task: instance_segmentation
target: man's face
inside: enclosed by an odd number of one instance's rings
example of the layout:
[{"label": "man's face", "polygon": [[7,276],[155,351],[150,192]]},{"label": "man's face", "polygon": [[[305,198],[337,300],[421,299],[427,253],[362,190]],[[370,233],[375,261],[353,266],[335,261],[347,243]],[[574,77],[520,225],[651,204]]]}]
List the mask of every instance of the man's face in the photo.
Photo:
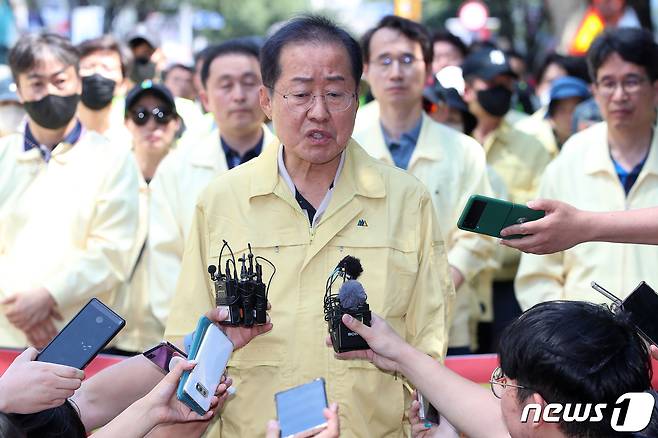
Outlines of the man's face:
[{"label": "man's face", "polygon": [[644,67],[624,60],[616,53],[612,53],[599,68],[596,75],[596,81],[593,87],[593,93],[603,118],[608,124],[609,128],[618,129],[642,129],[652,126],[655,120],[655,108],[658,103],[658,81],[652,83]]},{"label": "man's face", "polygon": [[584,99],[577,97],[572,97],[568,98],[562,99],[553,104],[551,119],[559,136],[567,136],[571,134],[572,122],[572,118],[575,107]]},{"label": "man's face", "polygon": [[46,51],[38,63],[29,70],[18,75],[17,82],[17,93],[21,102],[40,100],[49,94],[60,96],[69,96],[73,94],[80,94],[82,85],[79,77],[73,65],[66,65],[50,53]]},{"label": "man's face", "polygon": [[262,84],[259,62],[255,57],[242,54],[227,54],[216,58],[211,63],[205,89],[200,93],[201,100],[207,111],[212,112],[219,128],[220,132],[229,132],[235,135],[243,135],[251,133],[261,128],[264,118],[259,102],[259,89]]},{"label": "man's face", "polygon": [[382,28],[375,32],[370,41],[370,58],[364,67],[364,72],[373,94],[381,105],[420,105],[422,101],[422,95],[427,75],[427,67],[423,59],[422,49],[420,43],[413,41],[394,29]]},{"label": "man's face", "polygon": [[463,61],[463,55],[456,47],[449,43],[444,41],[438,41],[433,44],[433,52],[432,73],[435,74],[447,66],[455,66],[459,67]]},{"label": "man's face", "polygon": [[[282,49],[278,62],[281,68],[281,74],[274,86],[274,91],[262,88],[260,94],[262,106],[265,112],[273,121],[275,132],[285,147],[286,154],[291,154],[298,160],[312,164],[326,164],[337,158],[347,145],[353,130],[358,102],[356,97],[357,85],[352,75],[349,57],[345,48],[338,44],[306,43],[291,43]],[[305,97],[310,97],[309,105],[295,106],[293,99],[301,100]],[[335,96],[344,96],[342,104],[336,105]]]},{"label": "man's face", "polygon": [[116,83],[115,92],[115,96],[123,91],[122,85],[124,80],[120,55],[116,51],[106,50],[102,50],[93,52],[80,59],[80,76],[83,77],[98,74],[108,79],[112,80]]},{"label": "man's face", "polygon": [[476,77],[466,81],[464,91],[463,99],[467,103],[469,111],[477,118],[488,115],[490,114],[484,109],[478,100],[477,95],[478,91],[483,91],[501,85],[511,91],[513,88],[514,80],[512,77],[505,75],[499,75],[488,81],[481,78]]},{"label": "man's face", "polygon": [[[510,434],[510,438],[530,438],[534,436],[534,428],[532,422],[522,423],[520,421],[525,403],[520,403],[517,398],[517,393],[518,389],[507,385],[503,390],[500,402],[501,413],[505,424]],[[508,379],[508,383],[516,385],[518,383],[512,379]],[[534,401],[530,398],[527,403],[531,403]]]},{"label": "man's face", "polygon": [[174,96],[194,100],[196,96],[193,81],[193,72],[181,67],[173,67],[167,72],[164,84],[171,91]]},{"label": "man's face", "polygon": [[[126,119],[126,127],[131,132],[135,149],[151,154],[164,155],[169,149],[173,143],[177,132],[180,126],[179,119],[171,115],[171,112],[165,102],[153,95],[147,94],[138,99],[136,103],[132,106]],[[162,110],[165,114],[169,113],[169,117],[167,123],[157,123],[152,111],[156,108]],[[134,114],[139,113],[145,114],[146,123],[142,125],[135,122],[133,118]]]}]

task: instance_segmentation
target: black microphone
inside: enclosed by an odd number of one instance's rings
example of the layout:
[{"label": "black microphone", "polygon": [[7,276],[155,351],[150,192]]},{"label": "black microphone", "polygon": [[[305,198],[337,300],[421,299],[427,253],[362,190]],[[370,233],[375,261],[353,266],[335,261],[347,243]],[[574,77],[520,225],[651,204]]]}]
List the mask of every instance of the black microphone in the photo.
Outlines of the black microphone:
[{"label": "black microphone", "polygon": [[[370,327],[371,321],[371,313],[367,302],[367,297],[364,287],[356,279],[363,271],[359,260],[347,255],[338,265],[327,282],[327,288],[325,293],[324,306],[325,319],[328,323],[328,327],[334,349],[337,353],[370,348],[365,340],[359,335],[345,326],[342,321],[342,315],[347,313]],[[339,290],[338,295],[333,294],[331,290],[332,283],[339,277],[343,277],[344,281]]]}]

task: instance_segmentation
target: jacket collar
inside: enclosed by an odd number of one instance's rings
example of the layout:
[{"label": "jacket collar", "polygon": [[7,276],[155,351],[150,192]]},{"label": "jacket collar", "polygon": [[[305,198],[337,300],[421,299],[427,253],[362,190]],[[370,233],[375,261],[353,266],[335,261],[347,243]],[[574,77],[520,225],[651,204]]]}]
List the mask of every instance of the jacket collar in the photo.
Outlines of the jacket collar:
[{"label": "jacket collar", "polygon": [[[190,145],[190,163],[196,166],[210,168],[216,170],[226,170],[228,167],[225,154],[221,144],[220,137],[221,133],[216,126],[206,135],[201,138],[198,144]],[[263,149],[271,142],[274,136],[265,124],[262,125],[263,133]]]},{"label": "jacket collar", "polygon": [[[386,191],[384,179],[378,170],[368,161],[373,159],[367,154],[355,140],[351,139],[346,148],[344,165],[335,187],[334,197],[338,199],[359,195],[371,198],[381,198],[385,196]],[[277,155],[281,142],[275,137],[264,149],[260,156],[250,161],[255,168],[254,173],[260,177],[252,179],[250,190],[250,197],[262,196],[274,193],[278,184],[282,184],[287,192],[290,192],[278,172]]]}]

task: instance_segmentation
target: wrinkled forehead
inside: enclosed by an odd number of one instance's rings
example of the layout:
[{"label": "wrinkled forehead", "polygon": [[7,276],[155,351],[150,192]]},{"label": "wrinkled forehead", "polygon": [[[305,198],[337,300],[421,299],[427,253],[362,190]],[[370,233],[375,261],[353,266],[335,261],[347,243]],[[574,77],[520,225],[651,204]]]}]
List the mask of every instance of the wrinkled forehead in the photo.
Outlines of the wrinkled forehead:
[{"label": "wrinkled forehead", "polygon": [[308,84],[333,83],[342,84],[346,87],[354,88],[357,84],[352,76],[352,68],[349,55],[346,48],[338,43],[310,42],[300,41],[287,43],[281,51],[279,62],[280,74],[277,82],[279,85]]}]

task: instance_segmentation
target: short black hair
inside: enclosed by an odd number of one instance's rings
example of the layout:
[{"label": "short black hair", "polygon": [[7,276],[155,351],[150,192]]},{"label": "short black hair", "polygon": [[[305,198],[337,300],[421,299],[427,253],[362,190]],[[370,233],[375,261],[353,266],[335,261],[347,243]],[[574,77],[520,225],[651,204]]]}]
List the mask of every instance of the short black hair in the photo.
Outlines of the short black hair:
[{"label": "short black hair", "polygon": [[461,53],[464,58],[468,55],[469,50],[465,43],[457,36],[447,31],[435,31],[432,35],[431,41],[433,46],[437,42],[445,42],[450,44],[454,47]]},{"label": "short black hair", "polygon": [[273,88],[280,76],[281,72],[280,59],[281,53],[285,46],[294,43],[328,44],[341,46],[345,48],[351,64],[351,72],[357,88],[360,81],[363,69],[360,46],[346,31],[327,18],[315,15],[304,15],[290,20],[266,40],[261,50],[261,73],[264,85],[269,88]]},{"label": "short black hair", "polygon": [[111,35],[104,35],[99,37],[82,41],[77,47],[80,59],[84,58],[98,51],[111,51],[116,52],[119,56],[121,64],[122,75],[125,78],[129,77],[132,70],[133,62],[134,60],[131,52],[123,45]]},{"label": "short black hair", "polygon": [[7,414],[0,412],[0,437],[5,438],[11,437],[12,438],[26,438],[25,434],[10,418]]},{"label": "short black hair", "polygon": [[245,39],[232,39],[217,45],[211,46],[205,53],[205,55],[201,69],[201,81],[204,89],[210,73],[210,66],[215,59],[219,57],[231,54],[236,54],[254,57],[256,60],[260,60],[259,53],[259,49],[257,45],[250,41]]},{"label": "short black hair", "polygon": [[644,29],[620,27],[622,28],[607,29],[598,37],[594,41],[590,47],[587,54],[587,61],[589,73],[593,82],[596,82],[597,73],[602,64],[607,60],[610,55],[616,53],[625,61],[645,68],[647,74],[651,82],[658,80],[658,44],[654,41],[652,33]]},{"label": "short black hair", "polygon": [[389,15],[383,17],[374,28],[372,28],[365,33],[361,40],[361,44],[363,55],[363,63],[366,64],[370,63],[370,42],[375,32],[383,28],[387,28],[396,30],[409,39],[420,44],[425,64],[428,69],[430,68],[433,60],[433,44],[429,32],[426,27],[419,23],[405,18],[393,15]]},{"label": "short black hair", "polygon": [[11,49],[8,56],[8,60],[11,71],[15,81],[18,85],[18,78],[19,74],[27,72],[41,61],[45,52],[52,54],[55,58],[62,62],[65,66],[74,66],[77,75],[79,72],[79,53],[76,47],[67,39],[59,35],[52,33],[35,33],[22,36]]},{"label": "short black hair", "polygon": [[[508,326],[502,335],[499,348],[501,367],[505,375],[527,389],[518,389],[517,398],[521,404],[533,393],[538,393],[549,403],[606,403],[610,406],[614,405],[619,396],[627,392],[642,392],[651,388],[652,369],[647,346],[628,321],[624,313],[614,314],[605,306],[579,301],[549,301],[535,305]],[[610,418],[612,409],[604,410],[604,420],[600,422],[561,422],[559,428],[569,437],[592,436],[613,436]]]},{"label": "short black hair", "polygon": [[79,414],[69,400],[60,405],[60,406],[29,414],[12,414],[8,416],[16,426],[21,429],[27,438],[59,438],[63,437],[72,438],[86,438],[86,431]]}]

